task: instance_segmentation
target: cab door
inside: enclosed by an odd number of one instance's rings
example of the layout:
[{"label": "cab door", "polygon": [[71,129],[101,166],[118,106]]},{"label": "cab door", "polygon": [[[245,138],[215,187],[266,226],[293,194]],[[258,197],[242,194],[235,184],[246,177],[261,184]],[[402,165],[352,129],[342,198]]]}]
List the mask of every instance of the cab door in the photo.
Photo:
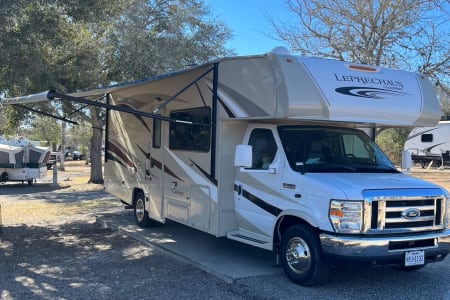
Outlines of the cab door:
[{"label": "cab door", "polygon": [[262,128],[258,128],[249,129],[248,139],[248,143],[252,148],[252,166],[248,168],[237,168],[236,172],[235,189],[235,207],[239,230],[242,232],[248,232],[265,237],[272,237],[273,225],[279,212],[278,205],[282,175],[280,159],[281,153],[281,145],[276,139],[276,129],[270,127]]}]

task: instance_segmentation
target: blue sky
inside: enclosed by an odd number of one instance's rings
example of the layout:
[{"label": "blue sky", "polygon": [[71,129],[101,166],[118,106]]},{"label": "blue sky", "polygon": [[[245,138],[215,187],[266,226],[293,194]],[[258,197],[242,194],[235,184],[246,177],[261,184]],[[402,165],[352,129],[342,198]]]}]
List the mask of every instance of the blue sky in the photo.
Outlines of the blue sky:
[{"label": "blue sky", "polygon": [[227,43],[228,47],[235,49],[237,55],[249,55],[266,53],[278,46],[282,46],[281,42],[273,39],[269,36],[274,32],[264,13],[267,13],[277,19],[284,18],[291,16],[288,12],[284,0],[205,0],[205,3],[210,6],[212,14],[216,16],[228,26],[233,32],[234,37]]}]

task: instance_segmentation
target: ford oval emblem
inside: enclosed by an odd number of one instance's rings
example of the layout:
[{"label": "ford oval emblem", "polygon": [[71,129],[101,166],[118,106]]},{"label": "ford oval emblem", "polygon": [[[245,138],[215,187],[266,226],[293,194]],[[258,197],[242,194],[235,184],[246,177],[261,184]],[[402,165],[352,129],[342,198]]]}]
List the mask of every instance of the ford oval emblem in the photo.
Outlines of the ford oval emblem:
[{"label": "ford oval emblem", "polygon": [[416,208],[409,208],[401,213],[402,217],[406,218],[407,219],[412,219],[416,218],[420,216],[420,210]]}]

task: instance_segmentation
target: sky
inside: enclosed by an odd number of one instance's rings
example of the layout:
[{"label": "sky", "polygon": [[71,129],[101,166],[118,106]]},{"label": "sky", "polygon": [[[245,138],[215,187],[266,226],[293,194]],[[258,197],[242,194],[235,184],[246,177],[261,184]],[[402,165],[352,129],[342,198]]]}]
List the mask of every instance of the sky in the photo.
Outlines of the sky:
[{"label": "sky", "polygon": [[272,27],[265,15],[266,13],[272,16],[276,19],[283,19],[289,16],[284,0],[205,0],[205,2],[211,9],[211,13],[216,16],[230,28],[233,33],[233,37],[225,46],[234,49],[237,55],[247,55],[262,54],[270,51],[277,46],[284,46],[281,42],[269,37],[274,34]]}]

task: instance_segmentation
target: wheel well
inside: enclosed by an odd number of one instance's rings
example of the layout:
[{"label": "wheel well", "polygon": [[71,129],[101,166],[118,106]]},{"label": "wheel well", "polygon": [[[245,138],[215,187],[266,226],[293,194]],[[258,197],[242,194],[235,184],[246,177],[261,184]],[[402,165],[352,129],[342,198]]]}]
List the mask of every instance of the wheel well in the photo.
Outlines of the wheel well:
[{"label": "wheel well", "polygon": [[279,245],[281,241],[281,237],[288,228],[294,225],[301,224],[307,225],[307,226],[314,230],[316,229],[309,224],[309,223],[299,217],[288,215],[281,217],[274,228],[273,242],[275,246]]},{"label": "wheel well", "polygon": [[8,174],[7,172],[3,172],[0,176],[0,182],[7,182],[8,180]]},{"label": "wheel well", "polygon": [[136,195],[140,193],[142,193],[144,196],[145,198],[145,194],[142,189],[136,188],[134,188],[132,195],[132,204],[134,208],[135,205]]}]

